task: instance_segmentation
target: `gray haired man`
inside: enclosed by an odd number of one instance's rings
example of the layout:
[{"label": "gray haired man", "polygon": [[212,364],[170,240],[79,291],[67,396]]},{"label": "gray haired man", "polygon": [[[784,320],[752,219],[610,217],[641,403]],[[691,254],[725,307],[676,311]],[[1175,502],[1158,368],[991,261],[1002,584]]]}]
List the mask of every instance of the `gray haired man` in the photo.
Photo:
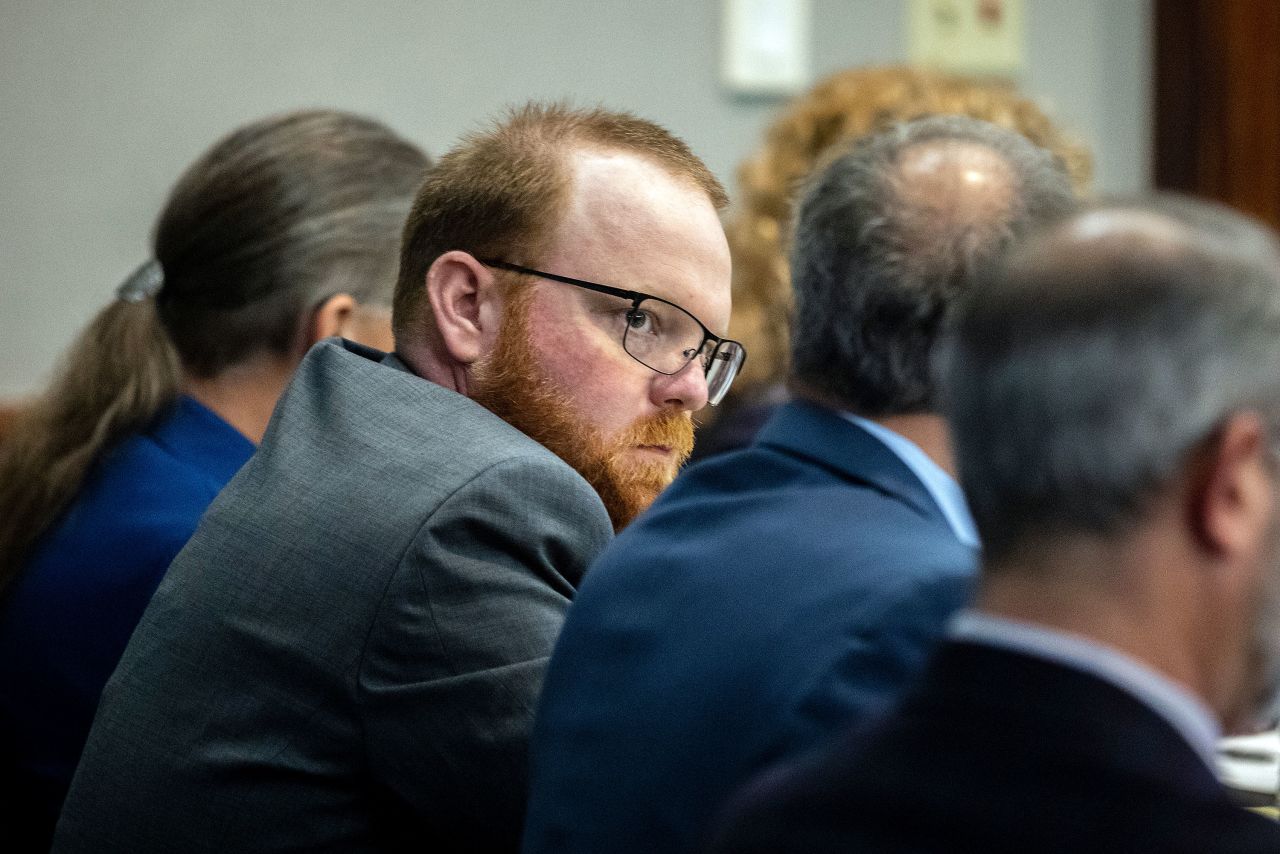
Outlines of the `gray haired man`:
[{"label": "gray haired man", "polygon": [[921,681],[879,725],[853,734],[808,766],[763,780],[746,798],[716,849],[721,852],[1102,852],[1198,854],[1280,851],[1280,827],[1232,805],[1212,771],[1216,735],[1269,721],[1280,674],[1280,245],[1260,226],[1224,210],[1180,199],[1097,207],[1059,224],[1019,254],[1005,273],[980,289],[961,320],[944,387],[959,469],[985,549],[977,606],[959,616]]}]

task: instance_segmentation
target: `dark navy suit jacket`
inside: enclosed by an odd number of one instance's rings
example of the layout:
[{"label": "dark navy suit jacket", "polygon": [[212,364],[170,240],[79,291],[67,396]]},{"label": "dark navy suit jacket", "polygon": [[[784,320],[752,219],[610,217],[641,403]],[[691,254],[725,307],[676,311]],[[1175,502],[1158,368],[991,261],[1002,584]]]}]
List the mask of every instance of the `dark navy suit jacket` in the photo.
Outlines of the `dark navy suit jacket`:
[{"label": "dark navy suit jacket", "polygon": [[793,769],[770,772],[751,785],[728,812],[715,854],[875,852],[879,854],[1029,854],[1257,854],[1280,851],[1280,829],[1275,822],[1234,806],[1204,762],[1170,724],[1126,692],[1091,675],[1037,658],[974,643],[946,643],[918,687],[885,719],[841,739],[821,756]]},{"label": "dark navy suit jacket", "polygon": [[680,852],[698,847],[711,817],[734,788],[767,763],[805,750],[878,708],[919,671],[948,618],[968,597],[976,555],[957,540],[935,503],[914,474],[879,440],[835,413],[797,401],[782,408],[750,448],[695,465],[682,474],[646,514],[614,540],[587,575],[555,649],[536,721],[532,749],[532,789],[525,839],[526,852]]}]

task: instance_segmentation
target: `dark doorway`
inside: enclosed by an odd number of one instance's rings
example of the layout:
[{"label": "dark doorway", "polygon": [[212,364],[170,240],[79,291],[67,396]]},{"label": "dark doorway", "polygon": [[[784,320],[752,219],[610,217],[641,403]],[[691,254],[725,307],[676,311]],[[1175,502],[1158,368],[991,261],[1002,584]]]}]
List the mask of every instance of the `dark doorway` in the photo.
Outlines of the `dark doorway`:
[{"label": "dark doorway", "polygon": [[1280,3],[1275,0],[1155,0],[1156,107],[1155,112],[1155,179],[1157,188],[1176,190],[1220,200],[1280,228]]}]

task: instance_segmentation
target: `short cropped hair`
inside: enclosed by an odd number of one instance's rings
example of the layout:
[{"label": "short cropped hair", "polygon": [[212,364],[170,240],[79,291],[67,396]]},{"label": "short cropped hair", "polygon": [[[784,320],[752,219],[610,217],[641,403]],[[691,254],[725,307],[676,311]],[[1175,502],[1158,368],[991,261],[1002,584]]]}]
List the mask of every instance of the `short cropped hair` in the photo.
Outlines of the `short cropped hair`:
[{"label": "short cropped hair", "polygon": [[[900,124],[860,140],[815,175],[800,201],[794,235],[791,272],[795,298],[791,380],[867,417],[930,411],[934,408],[934,382],[931,365],[935,341],[948,323],[956,299],[971,289],[975,276],[999,260],[1013,241],[1032,226],[1062,215],[1076,203],[1071,184],[1061,161],[1017,133],[968,117],[944,116]],[[984,206],[980,213],[939,210],[934,199],[913,190],[898,166],[903,155],[916,146],[934,144],[973,144],[990,151],[1008,168],[998,203]]]},{"label": "short cropped hair", "polygon": [[[1077,214],[1015,251],[1006,268],[984,283],[958,317],[953,337],[943,349],[944,409],[950,421],[960,474],[990,564],[1062,536],[1116,536],[1143,519],[1153,500],[1181,470],[1191,452],[1235,411],[1257,410],[1274,430],[1280,426],[1280,245],[1268,230],[1246,217],[1210,203],[1167,197],[1141,202],[1108,204]],[[1112,222],[1109,243],[1097,236],[1099,223]]]},{"label": "short cropped hair", "polygon": [[655,123],[628,113],[601,109],[575,110],[564,105],[533,103],[514,109],[488,129],[468,136],[441,158],[420,189],[404,229],[400,269],[393,307],[393,325],[397,339],[419,333],[430,312],[424,286],[426,273],[436,258],[448,251],[463,250],[477,257],[514,257],[528,264],[545,246],[565,212],[572,175],[565,155],[577,148],[597,148],[634,154],[650,160],[704,192],[718,210],[727,204],[727,194],[718,180],[685,143]]}]

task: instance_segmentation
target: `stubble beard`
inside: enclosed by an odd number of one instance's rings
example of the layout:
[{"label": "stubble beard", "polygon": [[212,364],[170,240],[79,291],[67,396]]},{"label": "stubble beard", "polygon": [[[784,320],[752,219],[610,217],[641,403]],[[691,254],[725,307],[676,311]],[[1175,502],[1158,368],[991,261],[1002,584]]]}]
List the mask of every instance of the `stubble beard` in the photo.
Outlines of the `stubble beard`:
[{"label": "stubble beard", "polygon": [[1274,727],[1280,717],[1280,513],[1273,515],[1260,570],[1262,575],[1259,586],[1252,598],[1253,607],[1248,615],[1248,633],[1243,641],[1244,649],[1238,653],[1244,659],[1241,665],[1241,684],[1219,712],[1226,734],[1230,735],[1259,732]]},{"label": "stubble beard", "polygon": [[1272,530],[1270,534],[1270,556],[1265,568],[1267,572],[1260,593],[1253,626],[1253,655],[1257,686],[1252,712],[1251,728],[1259,730],[1273,728],[1280,717],[1280,514],[1272,519]]},{"label": "stubble beard", "polygon": [[[532,289],[512,289],[494,350],[473,366],[469,387],[470,397],[560,457],[580,474],[600,496],[616,532],[622,529],[644,510],[673,479],[693,448],[693,424],[687,413],[666,411],[633,423],[619,437],[607,438],[585,417],[578,415],[568,394],[542,373],[531,344],[528,326]],[[670,459],[637,460],[633,449],[643,445],[669,447],[674,451]]]}]

